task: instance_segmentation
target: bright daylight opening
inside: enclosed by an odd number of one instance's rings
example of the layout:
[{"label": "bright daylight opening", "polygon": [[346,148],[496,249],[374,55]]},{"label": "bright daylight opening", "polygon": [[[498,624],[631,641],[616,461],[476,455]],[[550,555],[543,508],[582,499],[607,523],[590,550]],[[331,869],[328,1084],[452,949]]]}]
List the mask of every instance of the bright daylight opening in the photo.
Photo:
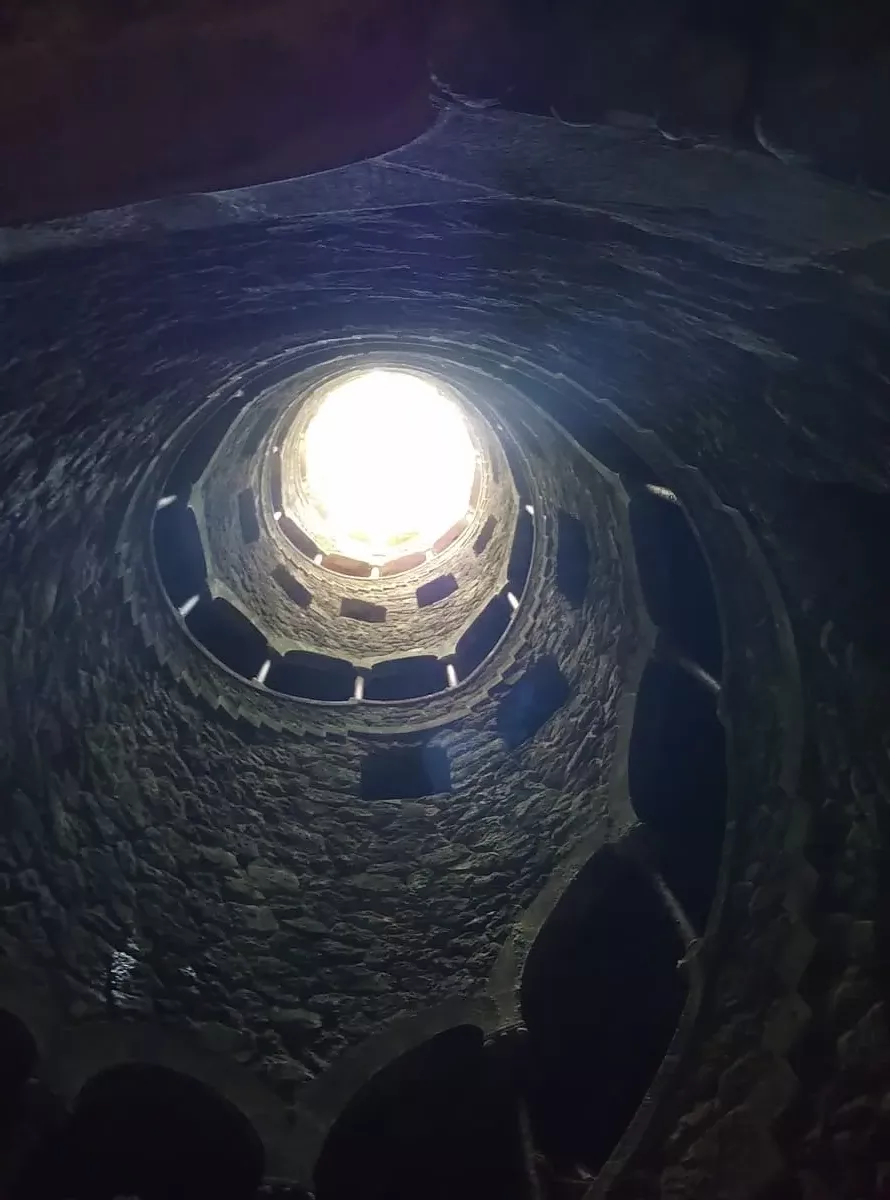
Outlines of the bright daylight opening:
[{"label": "bright daylight opening", "polygon": [[305,467],[308,495],[323,521],[322,532],[331,552],[367,560],[381,560],[426,549],[468,512],[476,466],[475,453],[466,423],[456,404],[432,383],[410,373],[379,369],[353,377],[327,394],[305,431]]}]

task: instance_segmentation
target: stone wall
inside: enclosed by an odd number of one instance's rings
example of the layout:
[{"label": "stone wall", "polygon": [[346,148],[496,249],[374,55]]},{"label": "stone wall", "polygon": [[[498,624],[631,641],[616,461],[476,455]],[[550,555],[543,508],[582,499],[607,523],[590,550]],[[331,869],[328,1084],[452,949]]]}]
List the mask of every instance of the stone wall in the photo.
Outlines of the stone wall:
[{"label": "stone wall", "polygon": [[538,6],[514,0],[442,0],[435,6],[368,0],[295,6],[269,0],[259,6],[149,3],[121,8],[84,0],[10,6],[0,43],[0,145],[2,149],[0,221],[33,220],[191,190],[217,189],[304,174],[380,153],[417,135],[429,123],[428,93],[439,90],[582,124],[604,120],[658,129],[669,143],[711,145],[729,140],[765,155],[812,166],[856,185],[890,187],[890,163],[883,134],[890,111],[890,26],[883,6],[861,2],[719,4],[714,0],[637,0],[617,7],[569,0]]},{"label": "stone wall", "polygon": [[496,99],[512,108],[583,123],[609,120],[656,125],[668,140],[705,144],[725,139],[780,158],[805,163],[851,182],[886,189],[890,186],[890,158],[882,132],[890,114],[890,23],[886,7],[866,0],[849,5],[841,0],[719,3],[708,0],[637,0],[620,6],[564,0],[543,7],[516,0],[488,0],[484,3],[454,1],[442,15],[436,31],[432,56],[433,69],[459,93]]},{"label": "stone wall", "polygon": [[0,137],[2,153],[0,221],[33,220],[192,190],[209,190],[321,170],[381,152],[418,134],[429,121],[424,18],[419,9],[390,0],[361,0],[357,3],[312,6],[268,3],[257,6],[149,6],[125,13],[116,7],[82,4],[26,6],[6,41],[0,40]]},{"label": "stone wall", "polygon": [[[618,429],[683,501],[705,544],[731,628],[721,709],[733,736],[734,841],[724,869],[725,925],[706,932],[690,961],[707,981],[642,1140],[620,1146],[599,1185],[619,1195],[753,1196],[768,1188],[866,1196],[885,1172],[877,1148],[886,1124],[883,885],[888,786],[884,601],[851,603],[851,580],[874,573],[875,551],[849,549],[862,527],[860,492],[880,532],[888,488],[886,203],[757,156],[668,148],[657,133],[570,129],[553,121],[449,110],[423,141],[329,181],[320,201],[317,180],[245,192],[236,207],[214,198],[10,234],[3,272],[9,298],[0,516],[3,710],[5,954],[39,969],[51,968],[74,1046],[109,1019],[137,1039],[147,1027],[220,1048],[300,1123],[300,1087],[358,1044],[370,1022],[451,991],[461,1004],[485,978],[547,874],[563,884],[576,868],[609,765],[629,654],[640,637],[625,597],[618,513],[606,497],[563,468],[590,453],[621,477],[633,475],[603,449]],[[185,417],[250,364],[334,338],[408,332],[526,395],[541,451],[542,498],[591,522],[599,567],[583,620],[557,585],[552,553],[542,564],[528,623],[460,714],[438,697],[416,713],[452,753],[459,794],[406,805],[359,805],[354,794],[363,749],[407,738],[391,711],[352,729],[246,689],[193,647],[150,587],[138,518],[164,443]],[[579,689],[549,727],[510,755],[498,733],[495,707],[537,648],[554,651]],[[361,292],[373,259],[375,294]]]}]

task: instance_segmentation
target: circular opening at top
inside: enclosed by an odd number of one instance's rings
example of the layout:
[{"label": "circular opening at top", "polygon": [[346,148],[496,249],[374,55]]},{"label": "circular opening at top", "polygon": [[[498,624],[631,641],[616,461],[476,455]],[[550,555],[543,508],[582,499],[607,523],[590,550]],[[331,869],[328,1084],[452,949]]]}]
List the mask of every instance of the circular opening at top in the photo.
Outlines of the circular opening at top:
[{"label": "circular opening at top", "polygon": [[358,375],[331,389],[306,427],[303,446],[306,491],[329,552],[367,560],[384,560],[426,549],[469,512],[477,458],[467,425],[457,405],[429,380],[407,372],[378,369]]}]

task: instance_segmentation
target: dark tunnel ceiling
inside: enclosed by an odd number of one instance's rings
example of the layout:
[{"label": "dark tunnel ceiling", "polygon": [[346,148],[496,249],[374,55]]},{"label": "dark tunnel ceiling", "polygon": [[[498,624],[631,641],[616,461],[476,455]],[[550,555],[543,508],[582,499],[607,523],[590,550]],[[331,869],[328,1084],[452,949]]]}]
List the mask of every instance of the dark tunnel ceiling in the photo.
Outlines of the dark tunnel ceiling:
[{"label": "dark tunnel ceiling", "polygon": [[[530,1125],[549,1158],[603,1167],[687,1012],[717,1021],[720,988],[703,1001],[697,940],[715,932],[732,881],[783,826],[799,753],[792,654],[780,594],[751,534],[790,530],[801,546],[814,487],[837,482],[864,494],[886,489],[889,265],[867,247],[890,232],[890,205],[760,159],[666,151],[644,137],[449,112],[426,138],[378,163],[228,198],[199,197],[10,235],[2,274],[10,301],[3,372],[2,609],[8,780],[15,833],[5,854],[11,894],[2,949],[17,964],[54,972],[66,1025],[59,1076],[72,1089],[91,1073],[77,1042],[84,1030],[100,1045],[104,1020],[206,1041],[219,1026],[233,1031],[241,1076],[264,1090],[254,1107],[274,1173],[309,1178],[318,1154],[320,1195],[348,1195],[353,1177],[327,1182],[323,1135],[350,1137],[373,1159],[374,1073],[449,1030],[499,1028],[506,1016],[528,1021]],[[151,566],[150,521],[176,467],[183,424],[273,369],[293,374],[371,346],[414,356],[478,391],[517,446],[537,524],[526,548],[528,584],[512,626],[495,610],[479,634],[478,667],[461,690],[333,709],[251,685],[186,635]],[[580,1021],[579,1000],[595,994],[627,1045],[646,1045],[645,1070],[605,1114],[591,1105],[597,1137],[548,1119],[549,1097],[566,1086],[577,1096],[589,1072],[620,1080],[619,1043],[559,1040]],[[796,996],[800,978],[772,942],[737,946],[765,969],[728,977],[734,1004],[755,1016]],[[599,953],[554,988],[552,962],[591,933]],[[623,955],[611,912],[625,911],[653,955]],[[646,988],[663,999],[648,1014],[602,989],[623,970],[627,996]],[[655,760],[622,780],[631,733]],[[269,593],[304,617],[311,609],[269,573]],[[267,1132],[289,1104],[299,1134],[278,1143]],[[255,540],[236,488],[231,495],[233,524]],[[793,879],[800,848],[788,834],[784,864]],[[456,1033],[461,1053],[473,1061],[478,1035]],[[647,837],[633,836],[634,811],[647,822]]]},{"label": "dark tunnel ceiling", "polygon": [[[0,19],[7,180],[0,201],[5,220],[18,221],[112,206],[153,195],[216,190],[271,178],[286,178],[370,155],[415,137],[430,121],[429,92],[475,108],[493,105],[581,125],[596,122],[644,131],[669,149],[734,145],[775,162],[815,168],[853,185],[888,189],[890,162],[883,130],[890,112],[887,63],[890,23],[886,6],[877,0],[798,2],[794,0],[630,0],[619,6],[580,0],[442,0],[424,6],[395,0],[311,0],[298,6],[263,0],[261,17],[240,3],[152,0],[121,7],[98,0],[9,0]],[[156,130],[177,127],[177,138],[162,138]]]}]

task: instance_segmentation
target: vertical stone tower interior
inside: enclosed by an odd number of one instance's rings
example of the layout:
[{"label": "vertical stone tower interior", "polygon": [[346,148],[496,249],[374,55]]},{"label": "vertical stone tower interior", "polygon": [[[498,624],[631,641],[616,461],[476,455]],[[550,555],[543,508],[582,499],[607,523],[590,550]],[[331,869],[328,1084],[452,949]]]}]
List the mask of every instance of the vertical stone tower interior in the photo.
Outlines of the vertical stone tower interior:
[{"label": "vertical stone tower interior", "polygon": [[[616,14],[544,16],[532,5],[444,6],[434,22],[381,2],[348,35],[308,15],[300,46],[312,111],[286,140],[288,46],[275,7],[120,27],[80,2],[68,51],[19,12],[0,45],[17,96],[0,209],[0,868],[0,1193],[16,1200],[314,1197],[318,1200],[861,1200],[890,1195],[890,1031],[886,1011],[890,668],[890,207],[882,151],[868,131],[883,98],[879,28],[857,58],[821,32],[824,58],[785,60],[793,6],[746,16],[636,4]],[[176,61],[185,40],[205,100],[241,87],[256,142],[227,158],[208,132],[238,121],[234,107],[153,109],[166,135],[136,136],[152,106],[138,64]],[[93,91],[59,110],[52,54]],[[304,65],[330,41],[338,85]],[[237,85],[223,72],[222,45],[253,75]],[[106,78],[120,79],[120,113],[98,103]],[[20,123],[47,112],[44,140]]]}]

